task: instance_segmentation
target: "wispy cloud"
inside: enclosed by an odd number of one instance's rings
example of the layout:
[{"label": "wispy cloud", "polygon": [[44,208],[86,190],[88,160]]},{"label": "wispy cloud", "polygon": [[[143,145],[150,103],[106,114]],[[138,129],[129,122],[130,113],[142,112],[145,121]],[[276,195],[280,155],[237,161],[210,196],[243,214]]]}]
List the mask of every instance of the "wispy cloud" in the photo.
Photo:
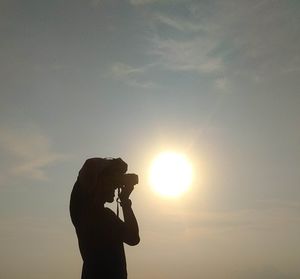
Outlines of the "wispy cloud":
[{"label": "wispy cloud", "polygon": [[157,85],[150,81],[146,80],[145,79],[145,75],[144,75],[147,70],[153,66],[153,64],[146,65],[142,67],[138,68],[135,68],[127,64],[121,63],[117,62],[119,63],[114,63],[111,68],[111,73],[112,77],[129,85],[135,87],[139,87],[147,89],[148,88],[153,88],[157,86]]},{"label": "wispy cloud", "polygon": [[130,0],[129,2],[133,5],[142,5],[149,4],[154,2],[158,2],[160,0]]},{"label": "wispy cloud", "polygon": [[63,154],[60,154],[52,150],[50,140],[35,127],[32,125],[25,125],[19,129],[7,127],[1,127],[0,130],[1,131],[0,148],[2,155],[1,161],[6,161],[5,167],[1,169],[0,177],[1,176],[3,180],[14,177],[21,177],[36,180],[47,180],[47,174],[44,168],[52,164],[61,160],[65,160],[67,156]]},{"label": "wispy cloud", "polygon": [[194,22],[186,20],[181,19],[177,17],[170,17],[166,15],[160,14],[156,14],[154,17],[155,19],[161,23],[169,26],[178,30],[179,31],[197,32],[198,31],[203,30],[203,26],[201,24]]},{"label": "wispy cloud", "polygon": [[224,77],[220,78],[217,78],[215,81],[215,85],[218,89],[223,90],[224,90],[228,89],[229,83],[228,79]]},{"label": "wispy cloud", "polygon": [[112,65],[112,72],[117,78],[121,78],[131,76],[135,74],[137,74],[144,73],[145,69],[143,68],[135,68],[123,63],[116,63]]},{"label": "wispy cloud", "polygon": [[[299,68],[299,48],[300,42],[297,27],[300,23],[298,14],[292,6],[280,1],[261,1],[239,2],[230,0],[228,1],[214,1],[210,4],[197,1],[178,1],[174,4],[178,8],[168,12],[167,10],[161,11],[156,10],[149,16],[154,32],[152,41],[152,53],[156,55],[158,63],[168,70],[177,71],[188,71],[200,74],[215,74],[215,86],[220,89],[234,83],[234,79],[240,80],[244,78],[254,82],[258,76],[261,81],[283,74],[288,74],[297,72]],[[164,25],[174,29],[173,32],[159,32]]]},{"label": "wispy cloud", "polygon": [[[177,228],[181,227],[183,233],[187,227],[192,236],[198,237],[203,234],[220,233],[237,229],[250,231],[261,231],[280,230],[289,224],[293,224],[296,228],[300,229],[299,224],[300,219],[299,214],[300,203],[296,201],[278,200],[262,200],[253,203],[253,207],[248,209],[240,209],[227,211],[211,210],[204,210],[200,212],[196,212],[192,211],[179,209],[177,210],[173,208],[165,210],[164,213],[169,221],[169,227],[171,223]],[[182,225],[182,221],[184,221],[185,226]]]},{"label": "wispy cloud", "polygon": [[177,2],[180,3],[187,2],[191,0],[129,0],[129,2],[133,5],[138,5],[136,6],[143,5],[154,3],[167,4],[169,4],[167,3],[173,4]]},{"label": "wispy cloud", "polygon": [[[130,0],[131,4],[136,6],[149,4],[154,2],[167,4],[169,2],[176,8],[168,10],[159,8],[155,5],[146,12],[149,28],[153,32],[148,39],[150,51],[146,53],[152,55],[152,60],[158,68],[169,71],[180,72],[188,72],[200,75],[209,75],[212,81],[212,86],[220,90],[228,90],[228,86],[239,82],[245,78],[250,82],[265,81],[278,75],[294,73],[299,70],[299,56],[298,51],[300,42],[297,27],[300,22],[296,12],[283,2],[266,0],[262,1],[238,2],[233,0],[223,1],[214,1],[210,4],[197,1],[167,1],[145,0]],[[147,88],[153,87],[153,83],[145,81],[146,73],[144,68],[135,68],[122,64],[115,64],[112,71],[117,79],[122,80],[131,86],[136,86]],[[172,32],[167,32],[162,27],[173,28]]]},{"label": "wispy cloud", "polygon": [[223,62],[222,58],[211,54],[216,46],[215,42],[209,39],[202,38],[198,38],[190,40],[180,41],[181,40],[167,39],[155,38],[153,41],[154,45],[153,50],[153,54],[158,55],[158,60],[162,63],[164,67],[170,70],[177,71],[195,71],[199,73],[215,73],[219,71],[223,68]]},{"label": "wispy cloud", "polygon": [[93,7],[97,7],[101,5],[103,1],[104,0],[91,0],[90,3],[91,6]]}]

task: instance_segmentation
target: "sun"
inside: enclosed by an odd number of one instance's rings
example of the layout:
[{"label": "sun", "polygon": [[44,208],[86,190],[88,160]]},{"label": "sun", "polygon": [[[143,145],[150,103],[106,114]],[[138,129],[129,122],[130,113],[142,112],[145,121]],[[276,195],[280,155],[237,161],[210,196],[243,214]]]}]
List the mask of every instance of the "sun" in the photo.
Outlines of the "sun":
[{"label": "sun", "polygon": [[192,167],[188,159],[182,154],[174,152],[162,152],[153,160],[150,171],[150,184],[154,191],[163,196],[168,197],[177,197],[186,192],[191,184],[192,180]]}]

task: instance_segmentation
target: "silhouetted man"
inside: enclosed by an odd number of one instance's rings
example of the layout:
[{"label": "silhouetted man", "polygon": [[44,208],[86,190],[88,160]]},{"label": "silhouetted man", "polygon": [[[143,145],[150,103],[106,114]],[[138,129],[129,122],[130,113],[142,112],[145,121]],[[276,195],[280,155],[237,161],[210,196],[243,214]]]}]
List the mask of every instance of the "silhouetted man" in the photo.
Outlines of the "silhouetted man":
[{"label": "silhouetted man", "polygon": [[[133,174],[124,174],[127,170],[127,164],[119,158],[115,159],[92,158],[87,160],[81,169],[72,191],[70,203],[70,212],[72,221],[75,227],[79,245],[80,252],[83,260],[82,279],[120,279],[127,278],[126,261],[123,243],[133,246],[140,242],[138,224],[131,207],[131,201],[129,197],[137,181],[137,176]],[[124,218],[124,222],[116,216],[114,212],[104,206],[105,202],[113,202],[116,188],[122,189],[119,196]]]}]

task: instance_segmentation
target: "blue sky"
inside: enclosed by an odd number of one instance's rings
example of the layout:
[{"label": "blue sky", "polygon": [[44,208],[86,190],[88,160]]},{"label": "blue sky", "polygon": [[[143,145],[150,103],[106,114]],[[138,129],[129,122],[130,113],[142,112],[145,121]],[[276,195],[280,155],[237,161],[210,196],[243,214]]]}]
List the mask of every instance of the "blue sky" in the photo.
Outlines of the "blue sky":
[{"label": "blue sky", "polygon": [[[85,159],[91,157],[121,157],[129,163],[129,170],[140,174],[140,184],[133,195],[133,203],[141,229],[141,244],[135,248],[126,247],[128,267],[130,278],[225,278],[299,278],[300,183],[300,111],[299,72],[300,68],[299,1],[256,0],[252,1],[132,0],[128,1],[106,0],[27,1],[3,0],[0,4],[1,41],[0,146],[0,278],[79,278],[81,262],[74,231],[68,215],[69,195],[78,172]],[[176,201],[163,199],[151,191],[147,179],[150,163],[154,156],[165,149],[187,153],[194,167],[195,179],[189,192]]]}]

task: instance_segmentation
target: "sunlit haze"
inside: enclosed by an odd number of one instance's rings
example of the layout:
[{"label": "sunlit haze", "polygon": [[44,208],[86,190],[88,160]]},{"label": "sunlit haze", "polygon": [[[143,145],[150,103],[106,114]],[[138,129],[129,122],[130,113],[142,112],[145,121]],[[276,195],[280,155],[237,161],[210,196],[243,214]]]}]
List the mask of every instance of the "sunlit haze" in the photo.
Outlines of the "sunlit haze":
[{"label": "sunlit haze", "polygon": [[[139,181],[130,197],[140,228],[140,244],[134,247],[124,245],[129,279],[249,279],[300,278],[300,77],[300,0],[47,0],[0,0],[0,57],[0,278],[7,279],[67,279],[80,278],[82,264],[76,234],[69,215],[70,194],[80,169],[88,157],[120,157],[128,163],[128,173],[138,173]],[[115,202],[107,205],[115,212],[117,207]]]}]

